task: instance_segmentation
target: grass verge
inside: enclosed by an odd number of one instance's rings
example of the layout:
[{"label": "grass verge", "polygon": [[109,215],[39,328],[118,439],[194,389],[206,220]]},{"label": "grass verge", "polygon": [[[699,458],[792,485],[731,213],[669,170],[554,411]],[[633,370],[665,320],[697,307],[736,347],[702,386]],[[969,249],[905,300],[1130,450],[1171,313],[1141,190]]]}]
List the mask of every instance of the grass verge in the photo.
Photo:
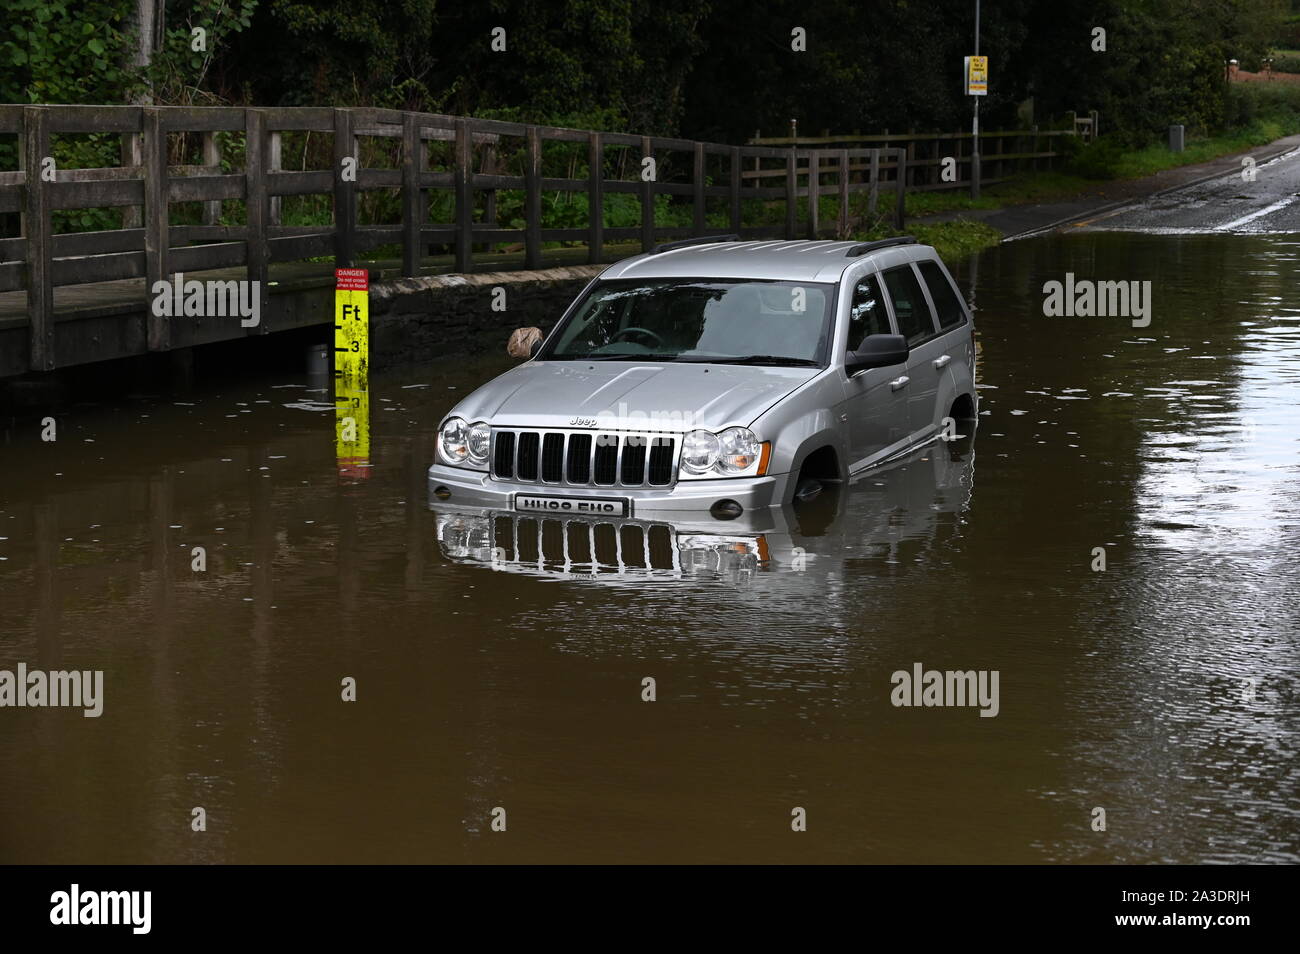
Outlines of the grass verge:
[{"label": "grass verge", "polygon": [[1075,153],[1061,170],[1033,174],[988,187],[977,201],[960,192],[923,192],[907,194],[904,202],[908,218],[968,209],[992,209],[1012,205],[1067,199],[1095,191],[1100,183],[1146,177],[1165,170],[1208,161],[1267,144],[1300,132],[1300,86],[1279,84],[1234,85],[1228,106],[1237,119],[1232,128],[1214,135],[1188,136],[1183,152],[1171,152],[1163,142],[1127,149],[1105,137]]},{"label": "grass verge", "polygon": [[955,220],[930,224],[920,223],[908,226],[901,232],[888,228],[880,227],[855,233],[854,240],[869,241],[903,234],[914,235],[919,242],[933,246],[945,262],[951,263],[961,260],[982,249],[997,245],[1002,237],[1002,233],[985,223],[961,218]]}]

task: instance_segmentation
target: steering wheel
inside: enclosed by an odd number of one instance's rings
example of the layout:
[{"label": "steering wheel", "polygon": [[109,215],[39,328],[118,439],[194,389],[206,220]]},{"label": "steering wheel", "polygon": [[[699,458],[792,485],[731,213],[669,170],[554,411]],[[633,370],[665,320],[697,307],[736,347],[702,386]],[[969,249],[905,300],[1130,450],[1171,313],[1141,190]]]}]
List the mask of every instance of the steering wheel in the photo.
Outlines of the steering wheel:
[{"label": "steering wheel", "polygon": [[632,335],[639,335],[649,339],[650,347],[661,346],[664,344],[662,337],[653,331],[642,327],[627,327],[616,333],[611,340],[611,343],[621,341],[625,336]]}]

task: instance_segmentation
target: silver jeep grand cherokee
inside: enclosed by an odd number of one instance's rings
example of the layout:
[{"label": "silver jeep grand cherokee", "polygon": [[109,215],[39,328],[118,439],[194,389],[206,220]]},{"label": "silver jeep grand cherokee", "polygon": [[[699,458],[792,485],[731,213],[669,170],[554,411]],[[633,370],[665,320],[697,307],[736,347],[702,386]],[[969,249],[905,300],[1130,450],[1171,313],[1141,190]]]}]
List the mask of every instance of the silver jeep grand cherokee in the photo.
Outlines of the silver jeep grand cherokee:
[{"label": "silver jeep grand cherokee", "polygon": [[672,243],[614,264],[590,283],[549,334],[533,345],[530,360],[490,381],[459,402],[440,424],[428,487],[434,498],[458,504],[575,516],[628,517],[706,511],[721,519],[814,496],[823,482],[838,481],[940,436],[948,417],[959,430],[977,417],[972,316],[935,251],[908,236],[867,243],[824,241],[732,242],[730,236]]}]

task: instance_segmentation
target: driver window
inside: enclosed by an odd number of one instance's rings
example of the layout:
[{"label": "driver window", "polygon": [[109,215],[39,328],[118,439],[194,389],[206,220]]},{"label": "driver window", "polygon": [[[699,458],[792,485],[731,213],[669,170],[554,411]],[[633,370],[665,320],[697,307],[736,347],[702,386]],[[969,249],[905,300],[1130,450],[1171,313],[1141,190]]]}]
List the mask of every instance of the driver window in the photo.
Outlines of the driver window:
[{"label": "driver window", "polygon": [[856,281],[850,307],[847,348],[849,352],[856,351],[867,336],[874,334],[890,334],[891,330],[877,276],[873,273],[862,277]]}]

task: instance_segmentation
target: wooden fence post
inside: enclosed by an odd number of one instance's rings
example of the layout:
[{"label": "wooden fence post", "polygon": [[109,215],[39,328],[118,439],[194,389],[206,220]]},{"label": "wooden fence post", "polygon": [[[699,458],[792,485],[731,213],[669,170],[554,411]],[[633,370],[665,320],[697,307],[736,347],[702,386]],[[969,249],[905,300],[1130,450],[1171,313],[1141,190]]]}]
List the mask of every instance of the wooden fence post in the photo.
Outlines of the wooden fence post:
[{"label": "wooden fence post", "polygon": [[601,132],[590,132],[588,136],[588,167],[589,216],[588,261],[593,264],[599,263],[603,255],[603,237],[604,221],[603,208],[604,154]]},{"label": "wooden fence post", "polygon": [[705,231],[706,216],[705,185],[705,155],[703,143],[697,141],[694,146],[693,181],[693,231],[695,235],[703,235]]},{"label": "wooden fence post", "polygon": [[[269,256],[268,233],[269,208],[266,171],[268,144],[266,112],[260,109],[246,109],[246,157],[245,161],[248,237],[246,245],[247,279],[260,283],[260,305],[264,315],[269,299]],[[268,321],[261,321],[249,330],[249,334],[264,334],[269,330]]]},{"label": "wooden fence post", "polygon": [[849,231],[849,188],[850,166],[849,154],[847,149],[840,149],[839,154],[839,218],[837,228],[837,238],[847,238]]},{"label": "wooden fence post", "polygon": [[741,227],[741,198],[740,194],[741,184],[742,161],[740,148],[734,145],[731,149],[730,162],[730,194],[729,198],[731,231],[738,235]]},{"label": "wooden fence post", "polygon": [[[139,168],[143,166],[142,138],[139,133],[132,133],[121,136],[121,149],[120,153],[122,165]],[[122,227],[125,229],[142,228],[144,223],[142,206],[125,206],[123,210]]]},{"label": "wooden fence post", "polygon": [[820,181],[821,150],[811,149],[808,155],[808,239],[817,240],[819,231]]},{"label": "wooden fence post", "polygon": [[335,108],[333,113],[334,141],[333,145],[334,181],[334,227],[335,265],[339,268],[353,267],[355,260],[355,226],[356,222],[355,181],[346,181],[343,174],[345,161],[355,162],[359,167],[359,156],[353,147],[352,114],[347,108]]},{"label": "wooden fence post", "polygon": [[[151,302],[155,283],[168,280],[170,274],[168,260],[170,247],[166,133],[161,110],[156,107],[145,107],[143,111],[143,139],[142,146],[144,197],[143,213],[145,234],[144,243],[146,258],[146,301]],[[169,350],[171,319],[157,315],[150,306],[146,312],[147,346],[150,351]],[[250,212],[250,242],[252,225]]]},{"label": "wooden fence post", "polygon": [[[641,243],[643,252],[648,252],[654,247],[654,218],[655,182],[658,172],[656,165],[654,176],[649,180],[645,179],[645,169],[643,163],[639,174],[642,178],[640,191],[641,205]],[[653,151],[650,137],[642,137],[642,160],[648,157],[653,158]]]},{"label": "wooden fence post", "polygon": [[[221,148],[215,132],[209,131],[201,134],[202,152],[202,162],[209,175],[222,175],[221,164]],[[203,203],[202,221],[204,225],[219,225],[222,212],[222,200],[210,200]]]},{"label": "wooden fence post", "polygon": [[[497,189],[492,188],[485,190],[484,207],[484,222],[491,228],[497,228],[497,208],[498,204]],[[484,144],[480,171],[487,175],[497,175],[497,149],[495,144],[490,141]],[[484,252],[490,252],[492,248],[492,243],[479,243],[478,250]],[[427,209],[427,201],[423,205]]]},{"label": "wooden fence post", "polygon": [[422,224],[423,193],[420,187],[420,177],[424,165],[422,161],[423,147],[417,115],[409,111],[403,113],[402,190],[403,256],[402,275],[415,278],[419,273],[421,254],[420,232]]},{"label": "wooden fence post", "polygon": [[454,155],[453,160],[453,176],[455,195],[455,221],[456,231],[454,268],[457,273],[469,273],[472,262],[472,219],[473,213],[471,179],[472,148],[470,130],[465,119],[457,119],[455,123]]},{"label": "wooden fence post", "polygon": [[24,167],[26,184],[25,221],[27,272],[27,304],[29,321],[30,367],[34,370],[52,370],[55,366],[52,267],[52,241],[48,184],[42,178],[44,160],[50,155],[50,138],[46,106],[28,106],[23,109]]},{"label": "wooden fence post", "polygon": [[787,158],[786,183],[786,239],[791,240],[796,238],[797,206],[797,151],[792,147]]},{"label": "wooden fence post", "polygon": [[868,216],[873,217],[877,214],[878,205],[880,164],[880,147],[871,149],[870,164],[870,184],[868,204]]},{"label": "wooden fence post", "polygon": [[526,144],[527,150],[525,176],[526,229],[525,238],[525,267],[531,269],[540,268],[542,263],[541,232],[542,201],[541,190],[541,180],[542,164],[540,131],[538,127],[529,125],[527,129]]},{"label": "wooden fence post", "polygon": [[[269,132],[268,143],[268,172],[278,172],[282,170],[282,133],[278,130]],[[269,199],[268,225],[278,227],[281,223],[281,197],[273,194]]]},{"label": "wooden fence post", "polygon": [[906,151],[898,148],[897,153],[898,164],[897,169],[897,196],[894,220],[894,227],[900,230],[904,228],[905,222],[905,197],[907,177],[907,160]]}]

